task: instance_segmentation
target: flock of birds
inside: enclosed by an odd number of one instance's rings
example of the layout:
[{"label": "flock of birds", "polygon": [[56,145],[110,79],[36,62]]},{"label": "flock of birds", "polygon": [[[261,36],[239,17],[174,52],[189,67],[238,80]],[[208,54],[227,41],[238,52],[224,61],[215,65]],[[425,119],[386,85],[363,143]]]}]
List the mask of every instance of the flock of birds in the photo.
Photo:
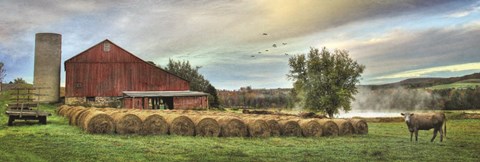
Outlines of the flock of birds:
[{"label": "flock of birds", "polygon": [[[273,48],[277,48],[277,44],[275,42],[272,46]],[[268,36],[268,33],[264,33],[261,35],[265,36]],[[285,43],[282,43],[283,46],[287,45],[287,43],[283,42]],[[286,53],[283,55],[287,56],[290,54]],[[265,52],[269,52],[269,49],[266,49]],[[262,51],[259,51],[258,54],[262,54]],[[255,55],[251,55],[251,57],[255,57]]]}]

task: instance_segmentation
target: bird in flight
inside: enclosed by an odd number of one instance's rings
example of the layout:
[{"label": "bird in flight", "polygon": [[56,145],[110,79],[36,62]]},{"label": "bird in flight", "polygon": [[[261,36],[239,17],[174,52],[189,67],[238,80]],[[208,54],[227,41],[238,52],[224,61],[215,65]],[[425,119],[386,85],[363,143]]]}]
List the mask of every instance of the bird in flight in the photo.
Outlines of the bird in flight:
[{"label": "bird in flight", "polygon": [[282,43],[283,45],[287,45],[287,43]]},{"label": "bird in flight", "polygon": [[251,57],[256,57],[253,55],[251,55]]},{"label": "bird in flight", "polygon": [[269,34],[266,33],[261,34],[265,36]]},{"label": "bird in flight", "polygon": [[270,50],[266,49],[268,50],[264,50],[268,52]]},{"label": "bird in flight", "polygon": [[263,52],[258,52],[258,54],[261,54]]}]

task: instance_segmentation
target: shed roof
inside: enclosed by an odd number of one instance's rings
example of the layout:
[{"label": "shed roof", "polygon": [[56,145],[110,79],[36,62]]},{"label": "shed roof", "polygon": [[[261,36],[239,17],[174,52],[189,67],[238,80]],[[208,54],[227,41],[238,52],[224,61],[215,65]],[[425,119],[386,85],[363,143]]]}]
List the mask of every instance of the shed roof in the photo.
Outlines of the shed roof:
[{"label": "shed roof", "polygon": [[123,91],[124,98],[125,97],[183,97],[202,96],[207,96],[208,94],[203,92],[193,91]]}]

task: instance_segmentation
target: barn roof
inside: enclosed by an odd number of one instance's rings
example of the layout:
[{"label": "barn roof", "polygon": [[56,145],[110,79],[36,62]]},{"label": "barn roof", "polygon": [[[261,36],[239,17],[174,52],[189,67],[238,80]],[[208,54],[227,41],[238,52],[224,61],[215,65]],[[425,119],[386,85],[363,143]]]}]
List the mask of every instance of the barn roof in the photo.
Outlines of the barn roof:
[{"label": "barn roof", "polygon": [[66,68],[66,66],[67,62],[71,62],[74,58],[81,56],[81,55],[87,53],[85,52],[105,42],[108,42],[113,45],[117,47],[131,55],[140,61],[150,65],[156,68],[166,72],[188,82],[190,82],[190,81],[184,78],[162,68],[155,65],[153,65],[138,57],[130,52],[126,50],[120,46],[114,43],[108,39],[106,39],[102,41],[85,50],[74,56],[68,59],[64,62],[64,68]]},{"label": "barn roof", "polygon": [[125,97],[185,97],[202,96],[206,96],[209,94],[205,93],[196,91],[123,91],[124,98]]}]

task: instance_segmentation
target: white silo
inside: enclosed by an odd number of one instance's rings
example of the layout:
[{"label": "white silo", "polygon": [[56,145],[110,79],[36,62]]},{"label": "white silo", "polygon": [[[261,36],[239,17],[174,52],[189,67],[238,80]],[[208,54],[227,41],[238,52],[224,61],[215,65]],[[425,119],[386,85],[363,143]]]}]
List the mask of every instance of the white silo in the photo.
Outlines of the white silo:
[{"label": "white silo", "polygon": [[48,95],[46,96],[40,96],[39,101],[42,102],[58,102],[60,94],[60,81],[61,59],[61,35],[54,33],[37,33],[35,37],[35,51],[34,74],[34,87],[46,87],[46,89],[41,89],[40,93]]}]

